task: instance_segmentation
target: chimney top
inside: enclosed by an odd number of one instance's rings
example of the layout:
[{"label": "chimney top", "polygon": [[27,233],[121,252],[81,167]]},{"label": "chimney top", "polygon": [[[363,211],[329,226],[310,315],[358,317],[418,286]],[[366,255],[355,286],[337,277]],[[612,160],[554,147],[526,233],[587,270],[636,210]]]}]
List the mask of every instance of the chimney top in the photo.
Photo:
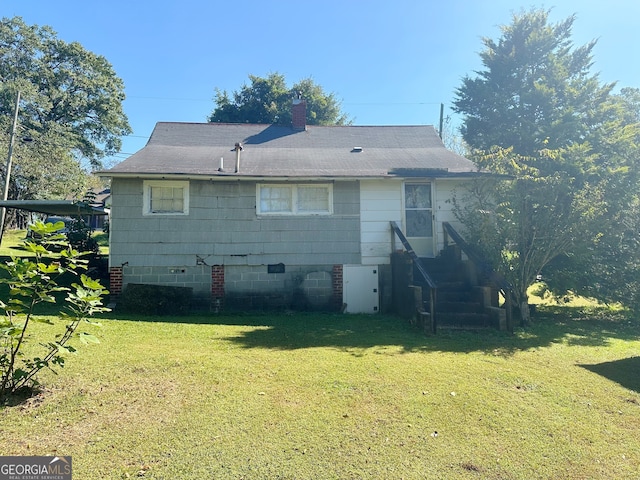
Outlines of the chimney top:
[{"label": "chimney top", "polygon": [[306,101],[299,96],[298,98],[294,98],[292,104],[292,128],[295,130],[306,130]]}]

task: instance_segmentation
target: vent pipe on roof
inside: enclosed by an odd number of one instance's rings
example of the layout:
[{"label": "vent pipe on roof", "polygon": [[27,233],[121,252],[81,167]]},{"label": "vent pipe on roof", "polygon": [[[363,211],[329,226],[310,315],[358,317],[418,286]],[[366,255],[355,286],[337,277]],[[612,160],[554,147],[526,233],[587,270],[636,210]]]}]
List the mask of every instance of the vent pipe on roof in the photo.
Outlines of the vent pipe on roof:
[{"label": "vent pipe on roof", "polygon": [[235,144],[235,148],[234,149],[236,153],[235,173],[238,173],[240,168],[240,153],[243,149],[242,144],[238,142],[238,143]]}]

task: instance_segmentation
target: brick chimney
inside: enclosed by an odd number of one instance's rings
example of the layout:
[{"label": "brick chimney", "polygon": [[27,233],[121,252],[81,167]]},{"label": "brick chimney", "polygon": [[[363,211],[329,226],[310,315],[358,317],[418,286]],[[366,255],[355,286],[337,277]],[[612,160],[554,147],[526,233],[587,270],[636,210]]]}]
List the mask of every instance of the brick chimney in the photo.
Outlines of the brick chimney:
[{"label": "brick chimney", "polygon": [[298,98],[294,98],[292,106],[292,128],[295,130],[306,130],[306,103],[304,99]]}]

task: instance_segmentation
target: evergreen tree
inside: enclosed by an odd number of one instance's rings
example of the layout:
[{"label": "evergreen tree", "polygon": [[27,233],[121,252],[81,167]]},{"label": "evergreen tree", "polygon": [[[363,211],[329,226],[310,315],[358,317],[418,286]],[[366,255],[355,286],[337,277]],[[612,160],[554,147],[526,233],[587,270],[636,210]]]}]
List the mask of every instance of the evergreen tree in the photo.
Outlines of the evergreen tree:
[{"label": "evergreen tree", "polygon": [[[586,281],[578,272],[594,271],[582,262],[593,261],[603,238],[609,238],[622,212],[636,196],[635,163],[638,152],[639,128],[631,108],[633,92],[627,92],[625,98],[611,94],[613,84],[601,84],[596,75],[590,73],[594,42],[575,49],[570,39],[574,16],[556,24],[549,24],[549,11],[533,9],[513,16],[512,24],[501,28],[502,36],[498,41],[483,39],[485,50],[480,54],[485,68],[475,78],[465,77],[457,93],[455,110],[464,116],[462,136],[475,152],[476,163],[485,170],[509,175],[511,180],[500,182],[487,195],[487,188],[475,186],[465,207],[459,200],[457,211],[474,243],[507,275],[513,284],[524,322],[528,321],[527,288],[546,267],[548,272],[554,271],[553,280],[564,279],[555,286],[577,290]],[[590,278],[591,285],[597,285],[596,278]]]},{"label": "evergreen tree", "polygon": [[453,110],[463,115],[462,136],[472,148],[487,151],[492,147],[513,148],[514,153],[525,156],[534,156],[539,150],[563,148],[581,142],[598,124],[599,118],[593,109],[607,99],[613,85],[601,85],[596,74],[590,74],[594,41],[574,49],[571,39],[571,30],[575,19],[574,15],[556,24],[549,23],[549,11],[537,9],[514,14],[511,25],[501,27],[502,36],[497,41],[487,38],[483,39],[484,49],[480,54],[484,68],[473,77],[465,76],[457,91]]}]

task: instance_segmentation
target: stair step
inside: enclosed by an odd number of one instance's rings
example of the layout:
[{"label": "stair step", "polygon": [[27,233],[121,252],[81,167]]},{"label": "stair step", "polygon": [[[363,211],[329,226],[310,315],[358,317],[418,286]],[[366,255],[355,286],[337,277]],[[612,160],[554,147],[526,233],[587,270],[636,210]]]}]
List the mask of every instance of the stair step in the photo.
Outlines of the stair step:
[{"label": "stair step", "polygon": [[482,313],[482,304],[478,302],[458,301],[436,301],[436,311],[444,313]]},{"label": "stair step", "polygon": [[490,329],[492,327],[486,326],[462,325],[446,324],[444,325],[438,324],[438,329],[448,330],[465,331],[482,331]]},{"label": "stair step", "polygon": [[441,281],[436,283],[440,290],[447,291],[469,291],[470,289],[469,283],[464,281]]},{"label": "stair step", "polygon": [[488,328],[492,326],[490,317],[488,314],[478,313],[448,313],[442,312],[437,314],[436,318],[438,327],[457,328]]},{"label": "stair step", "polygon": [[[437,258],[421,258],[420,262],[429,276],[437,284],[435,311],[436,328],[463,330],[479,330],[491,328],[501,328],[495,314],[491,315],[484,308],[486,290],[477,287],[478,281],[476,270],[468,261],[461,261],[460,248],[453,246],[448,246]],[[432,307],[429,303],[430,291],[417,266],[414,263],[413,278],[413,285],[422,287],[423,306],[425,313],[430,312]]]},{"label": "stair step", "polygon": [[[438,291],[449,292],[468,292],[472,289],[469,283],[465,281],[460,280],[456,281],[446,281],[435,279],[434,278]],[[422,287],[427,289],[428,285],[423,280],[415,278],[413,284]]]},{"label": "stair step", "polygon": [[438,289],[437,296],[437,302],[440,303],[460,302],[473,303],[479,303],[480,299],[478,293],[470,290],[450,291],[442,290]]}]

